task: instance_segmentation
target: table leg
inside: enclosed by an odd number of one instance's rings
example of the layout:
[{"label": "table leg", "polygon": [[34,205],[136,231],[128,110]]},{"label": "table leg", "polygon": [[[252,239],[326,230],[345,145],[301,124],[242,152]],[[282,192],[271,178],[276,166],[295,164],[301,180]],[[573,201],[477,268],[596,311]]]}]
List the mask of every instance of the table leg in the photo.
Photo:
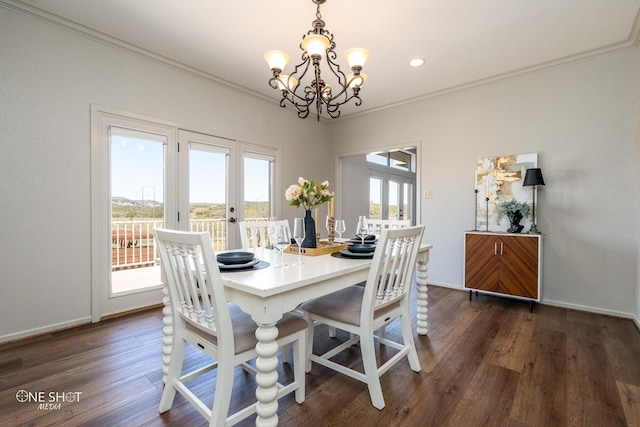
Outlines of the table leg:
[{"label": "table leg", "polygon": [[278,410],[278,403],[277,399],[278,389],[276,384],[278,379],[278,373],[276,369],[278,364],[277,354],[278,346],[276,340],[278,336],[278,330],[274,323],[272,324],[259,324],[255,334],[258,341],[256,345],[256,350],[258,357],[256,360],[256,367],[258,372],[256,376],[257,387],[256,391],[257,405],[256,413],[257,411],[256,426],[261,427],[275,427],[278,423],[277,408]]},{"label": "table leg", "polygon": [[162,301],[164,305],[163,312],[163,350],[162,348],[163,356],[162,360],[163,368],[162,366],[163,376],[163,383],[166,383],[166,378],[168,373],[173,341],[173,325],[172,310],[169,296],[168,287],[164,286],[162,291],[163,297]]},{"label": "table leg", "polygon": [[418,259],[416,276],[417,292],[417,333],[420,335],[427,335],[427,328],[428,324],[427,319],[427,305],[428,301],[427,288],[427,273],[428,253],[426,259]]}]

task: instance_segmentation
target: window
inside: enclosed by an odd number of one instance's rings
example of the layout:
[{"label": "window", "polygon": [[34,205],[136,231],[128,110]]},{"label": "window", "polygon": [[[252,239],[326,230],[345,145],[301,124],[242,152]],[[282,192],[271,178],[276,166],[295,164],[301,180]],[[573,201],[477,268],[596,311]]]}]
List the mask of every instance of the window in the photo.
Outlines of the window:
[{"label": "window", "polygon": [[258,221],[262,220],[267,221],[272,216],[276,216],[273,212],[274,172],[275,157],[271,155],[262,154],[249,151],[244,151],[243,180],[244,185],[243,194],[243,213],[242,217],[247,221]]},{"label": "window", "polygon": [[393,168],[409,172],[416,172],[415,163],[415,148],[408,148],[403,150],[394,150],[387,152],[376,152],[367,154],[366,158],[368,162]]},{"label": "window", "polygon": [[175,179],[177,168],[177,152],[176,127],[171,123],[116,111],[102,107],[91,106],[91,186],[92,242],[91,254],[92,270],[92,320],[97,321],[105,315],[121,312],[160,303],[162,299],[162,286],[160,269],[155,263],[156,256],[153,235],[153,227],[176,227],[177,187],[171,177]]},{"label": "window", "polygon": [[382,211],[382,185],[383,181],[382,178],[374,177],[370,177],[370,191],[369,214],[369,218],[374,219],[382,219],[381,213]]},{"label": "window", "polygon": [[[111,227],[112,250],[111,265],[112,276],[110,294],[136,291],[161,284],[160,269],[155,263],[156,256],[153,235],[153,229],[164,225],[164,192],[166,147],[167,139],[165,135],[159,135],[139,130],[134,130],[112,125],[110,129],[110,135]],[[133,274],[132,269],[138,270]]]}]

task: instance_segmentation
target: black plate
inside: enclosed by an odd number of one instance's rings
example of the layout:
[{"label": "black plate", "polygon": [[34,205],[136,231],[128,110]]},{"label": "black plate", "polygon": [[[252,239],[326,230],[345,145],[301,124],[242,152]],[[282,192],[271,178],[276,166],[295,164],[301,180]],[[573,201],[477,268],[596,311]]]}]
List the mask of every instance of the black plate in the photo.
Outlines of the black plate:
[{"label": "black plate", "polygon": [[220,271],[238,271],[242,270],[251,269],[259,265],[261,261],[255,257],[254,259],[247,263],[237,264],[218,264]]},{"label": "black plate", "polygon": [[[350,239],[346,241],[347,243],[356,244],[361,244],[361,242],[362,242],[360,238],[355,238],[357,239]],[[374,245],[379,241],[377,240],[365,240],[364,243],[366,245]]]},{"label": "black plate", "polygon": [[[370,241],[374,241],[376,240],[376,236],[374,235],[368,235],[364,237],[365,242]],[[354,240],[361,241],[361,237],[356,235],[356,236],[351,238],[351,240]]]},{"label": "black plate", "polygon": [[365,243],[366,244],[352,244],[347,247],[348,250],[353,253],[373,253],[377,247],[373,244],[369,244]]},{"label": "black plate", "polygon": [[254,259],[254,254],[250,252],[242,252],[236,251],[238,252],[227,252],[218,254],[216,258],[218,262],[225,265],[244,264],[248,263]]},{"label": "black plate", "polygon": [[342,256],[344,256],[348,258],[358,258],[369,259],[373,258],[374,254],[373,252],[369,253],[358,253],[352,252],[346,249],[344,249],[339,252]]}]

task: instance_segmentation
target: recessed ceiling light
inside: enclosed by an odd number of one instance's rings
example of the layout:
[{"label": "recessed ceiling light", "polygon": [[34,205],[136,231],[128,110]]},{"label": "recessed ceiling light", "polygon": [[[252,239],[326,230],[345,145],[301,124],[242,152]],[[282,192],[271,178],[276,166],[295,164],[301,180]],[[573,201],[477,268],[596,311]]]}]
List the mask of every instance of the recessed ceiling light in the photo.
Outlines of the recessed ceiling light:
[{"label": "recessed ceiling light", "polygon": [[418,67],[422,66],[425,62],[426,61],[422,58],[415,58],[410,61],[409,64],[412,67]]}]

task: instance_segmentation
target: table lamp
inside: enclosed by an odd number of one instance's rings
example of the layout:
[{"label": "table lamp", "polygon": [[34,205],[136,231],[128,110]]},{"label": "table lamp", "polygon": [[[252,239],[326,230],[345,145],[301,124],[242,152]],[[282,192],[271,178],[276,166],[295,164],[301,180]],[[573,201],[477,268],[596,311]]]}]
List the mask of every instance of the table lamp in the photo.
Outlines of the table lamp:
[{"label": "table lamp", "polygon": [[531,168],[526,170],[523,186],[532,186],[533,199],[532,208],[532,224],[530,229],[529,234],[540,234],[537,228],[536,223],[535,200],[536,202],[536,187],[539,185],[545,185],[543,177],[540,168]]}]

